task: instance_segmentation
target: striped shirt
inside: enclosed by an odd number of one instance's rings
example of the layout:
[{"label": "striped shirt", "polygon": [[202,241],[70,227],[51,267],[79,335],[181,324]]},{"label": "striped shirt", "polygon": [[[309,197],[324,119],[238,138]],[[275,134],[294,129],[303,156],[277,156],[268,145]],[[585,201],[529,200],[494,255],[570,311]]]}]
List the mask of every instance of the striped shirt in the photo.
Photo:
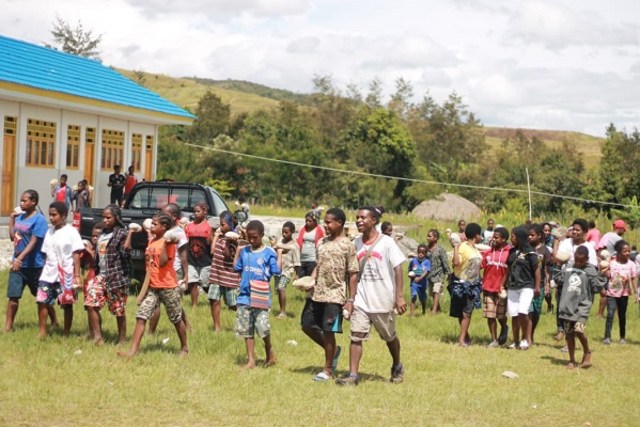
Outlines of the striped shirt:
[{"label": "striped shirt", "polygon": [[240,274],[234,270],[233,259],[226,260],[224,254],[224,250],[227,244],[227,238],[222,237],[217,240],[214,248],[209,283],[229,288],[238,288],[240,281]]}]

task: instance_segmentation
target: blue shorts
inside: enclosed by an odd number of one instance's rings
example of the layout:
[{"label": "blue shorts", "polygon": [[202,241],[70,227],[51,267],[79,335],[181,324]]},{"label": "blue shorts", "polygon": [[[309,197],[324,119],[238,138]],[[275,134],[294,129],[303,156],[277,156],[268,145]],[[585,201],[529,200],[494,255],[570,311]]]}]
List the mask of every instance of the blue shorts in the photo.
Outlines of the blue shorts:
[{"label": "blue shorts", "polygon": [[18,272],[11,271],[9,275],[9,280],[7,292],[7,298],[21,299],[25,286],[28,286],[31,293],[35,298],[39,280],[43,268],[21,268]]},{"label": "blue shorts", "polygon": [[411,292],[411,299],[414,300],[417,296],[421,302],[425,302],[427,298],[426,292],[427,288],[426,284],[420,284],[413,282],[412,282],[410,286]]}]

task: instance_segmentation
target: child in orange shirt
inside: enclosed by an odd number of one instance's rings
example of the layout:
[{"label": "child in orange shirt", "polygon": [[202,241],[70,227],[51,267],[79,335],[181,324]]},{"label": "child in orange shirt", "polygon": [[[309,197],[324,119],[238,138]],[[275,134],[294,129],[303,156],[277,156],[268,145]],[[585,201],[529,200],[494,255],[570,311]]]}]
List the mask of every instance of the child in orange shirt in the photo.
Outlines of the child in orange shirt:
[{"label": "child in orange shirt", "polygon": [[147,273],[149,277],[149,289],[136,314],[137,319],[130,351],[126,353],[118,352],[119,356],[131,357],[137,354],[147,321],[152,315],[157,305],[161,302],[165,305],[168,317],[175,327],[181,343],[181,356],[186,356],[189,350],[187,345],[186,326],[182,317],[181,293],[178,287],[176,272],[173,266],[173,261],[176,255],[176,248],[174,236],[165,238],[165,232],[171,228],[173,224],[171,217],[164,213],[158,213],[153,217],[150,231],[154,235],[154,239],[150,242],[146,250]]}]

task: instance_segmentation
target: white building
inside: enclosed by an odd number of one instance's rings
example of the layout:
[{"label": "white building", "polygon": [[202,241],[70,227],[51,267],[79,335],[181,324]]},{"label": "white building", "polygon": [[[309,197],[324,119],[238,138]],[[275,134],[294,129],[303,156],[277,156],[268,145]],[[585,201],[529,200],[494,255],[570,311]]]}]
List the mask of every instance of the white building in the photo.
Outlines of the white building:
[{"label": "white building", "polygon": [[94,187],[93,206],[102,207],[109,203],[110,191],[107,182],[115,164],[121,164],[123,173],[133,164],[139,179],[154,180],[156,175],[156,161],[159,125],[168,124],[191,124],[196,117],[99,62],[9,38],[0,35],[0,162],[2,166],[2,183],[0,187],[0,216],[6,217],[18,203],[20,195],[24,190],[35,189],[40,195],[40,205],[44,212],[52,199],[50,181],[65,173],[71,186],[84,178]]}]

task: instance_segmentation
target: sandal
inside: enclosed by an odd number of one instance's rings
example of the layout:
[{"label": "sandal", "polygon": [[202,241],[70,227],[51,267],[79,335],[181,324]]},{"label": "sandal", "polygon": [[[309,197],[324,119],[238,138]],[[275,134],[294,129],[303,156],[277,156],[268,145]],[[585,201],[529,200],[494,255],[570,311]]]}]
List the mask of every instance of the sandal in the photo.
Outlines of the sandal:
[{"label": "sandal", "polygon": [[313,381],[316,382],[327,382],[331,380],[331,376],[326,374],[324,371],[321,371],[321,372],[317,374],[313,377]]}]

